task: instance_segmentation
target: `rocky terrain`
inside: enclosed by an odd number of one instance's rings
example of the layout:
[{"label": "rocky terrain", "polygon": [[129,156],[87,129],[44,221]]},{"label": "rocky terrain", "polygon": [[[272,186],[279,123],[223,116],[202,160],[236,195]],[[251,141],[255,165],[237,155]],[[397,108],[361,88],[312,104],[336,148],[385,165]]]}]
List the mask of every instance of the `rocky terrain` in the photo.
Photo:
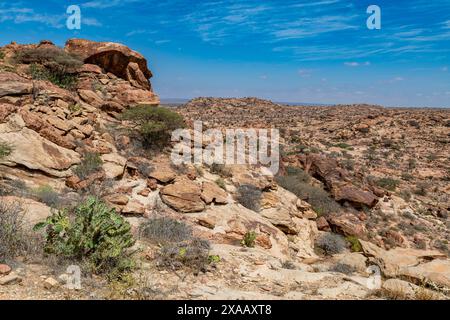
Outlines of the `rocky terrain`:
[{"label": "rocky terrain", "polygon": [[[15,211],[23,220],[23,233],[28,236],[26,249],[0,258],[0,299],[447,299],[450,295],[449,225],[450,165],[449,160],[450,110],[392,109],[366,105],[329,107],[285,106],[254,98],[236,99],[199,98],[174,109],[190,128],[195,120],[202,120],[205,128],[276,128],[281,131],[282,167],[276,176],[264,176],[258,166],[187,165],[175,166],[170,159],[170,147],[148,147],[135,133],[135,128],[126,116],[133,108],[158,109],[159,99],[148,80],[152,75],[143,56],[123,45],[71,39],[62,50],[46,40],[36,45],[11,44],[0,48],[0,204],[0,214],[8,216]],[[67,267],[76,261],[44,252],[44,239],[31,227],[54,214],[84,203],[88,196],[95,196],[112,208],[130,225],[135,243],[127,249],[135,267],[119,277],[83,270],[81,289],[67,289]],[[381,286],[372,286],[374,269],[380,271]],[[12,252],[9,248],[0,241],[0,252]],[[151,132],[155,127],[144,127]]]}]

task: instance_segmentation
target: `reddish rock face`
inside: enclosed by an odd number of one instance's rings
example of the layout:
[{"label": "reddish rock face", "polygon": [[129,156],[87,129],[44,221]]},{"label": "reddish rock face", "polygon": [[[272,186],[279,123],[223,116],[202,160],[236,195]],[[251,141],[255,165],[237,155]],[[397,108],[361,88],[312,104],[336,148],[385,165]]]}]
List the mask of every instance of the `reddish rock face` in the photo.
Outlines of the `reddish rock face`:
[{"label": "reddish rock face", "polygon": [[76,54],[83,59],[85,63],[99,66],[106,71],[141,87],[144,89],[151,90],[151,86],[148,79],[152,77],[152,73],[147,66],[147,60],[140,54],[121,44],[109,42],[97,42],[81,39],[71,39],[66,42],[65,51]]}]

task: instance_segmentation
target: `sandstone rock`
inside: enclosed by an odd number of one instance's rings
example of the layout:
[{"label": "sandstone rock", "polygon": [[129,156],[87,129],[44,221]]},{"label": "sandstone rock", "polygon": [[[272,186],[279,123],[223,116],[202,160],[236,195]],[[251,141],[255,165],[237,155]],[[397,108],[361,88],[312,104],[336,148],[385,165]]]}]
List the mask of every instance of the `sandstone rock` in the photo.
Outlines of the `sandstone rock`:
[{"label": "sandstone rock", "polygon": [[115,194],[104,197],[106,198],[104,199],[110,203],[118,205],[125,205],[129,202],[129,198],[125,195],[121,194]]},{"label": "sandstone rock", "polygon": [[221,188],[215,183],[206,181],[202,183],[202,190],[201,197],[206,204],[209,204],[213,202],[217,204],[224,204],[228,203],[228,194]]},{"label": "sandstone rock", "polygon": [[51,208],[43,203],[30,199],[13,196],[5,196],[0,198],[0,202],[6,203],[12,205],[19,204],[23,210],[24,214],[23,218],[24,228],[31,230],[35,224],[44,220],[51,215]]},{"label": "sandstone rock", "polygon": [[53,289],[57,287],[59,287],[59,282],[55,279],[51,277],[49,277],[45,279],[43,283],[45,289],[49,290]]},{"label": "sandstone rock", "polygon": [[0,72],[0,98],[6,96],[18,96],[22,95],[31,94],[33,89],[33,85],[31,81],[27,79],[23,78],[18,75],[14,73],[8,72]]},{"label": "sandstone rock", "polygon": [[[364,254],[381,267],[384,274],[389,277],[395,277],[409,272],[414,275],[414,270],[418,272],[426,270],[427,266],[416,269],[409,269],[412,267],[417,267],[424,260],[430,260],[438,258],[443,258],[446,256],[438,251],[428,250],[421,250],[406,248],[397,248],[387,251],[367,241],[359,240],[361,244]],[[445,279],[445,276],[439,275],[440,272],[449,272],[445,269],[446,263],[448,268],[448,262],[436,262],[428,266],[430,273],[428,274],[438,273],[432,276],[436,279]]]},{"label": "sandstone rock", "polygon": [[343,213],[338,215],[331,215],[327,217],[327,221],[332,229],[337,229],[341,233],[345,235],[358,237],[360,239],[367,239],[367,230],[364,223],[356,216],[351,213]]},{"label": "sandstone rock", "polygon": [[260,247],[264,248],[274,256],[286,259],[289,254],[289,247],[286,235],[263,218],[259,214],[240,205],[234,204],[230,204],[222,206],[215,206],[207,208],[204,212],[187,214],[190,218],[194,218],[201,225],[208,229],[204,231],[209,237],[212,242],[217,243],[230,244],[239,246],[245,234],[250,231],[254,231],[258,235],[256,243],[256,249]]},{"label": "sandstone rock", "polygon": [[296,204],[297,208],[302,214],[303,217],[309,219],[316,219],[317,217],[317,213],[313,210],[311,205],[305,201],[298,199]]},{"label": "sandstone rock", "polygon": [[356,271],[363,274],[366,273],[366,269],[367,269],[366,263],[367,259],[363,254],[355,252],[351,252],[353,253],[348,253],[344,254],[338,259],[338,263],[341,264],[346,265],[350,267]]},{"label": "sandstone rock", "polygon": [[205,205],[201,198],[201,190],[200,186],[196,183],[188,179],[181,179],[172,184],[168,185],[161,189],[161,197],[162,201],[174,209],[178,211],[186,213],[191,212],[196,212],[201,211],[205,209]]},{"label": "sandstone rock", "polygon": [[51,116],[46,119],[50,125],[51,125],[65,132],[69,131],[72,127],[73,126],[70,126],[68,121],[65,121],[55,116]]},{"label": "sandstone rock", "polygon": [[177,174],[176,173],[170,166],[164,165],[156,165],[154,169],[149,173],[149,177],[157,180],[162,183],[168,183],[174,180]]},{"label": "sandstone rock", "polygon": [[122,210],[122,214],[129,215],[143,215],[145,212],[145,208],[143,204],[136,200],[130,200]]},{"label": "sandstone rock", "polygon": [[121,44],[108,42],[96,42],[80,39],[71,39],[66,42],[65,50],[69,52],[79,54],[86,63],[93,64],[102,67],[105,71],[136,84],[147,90],[151,90],[151,86],[148,79],[152,77],[152,74],[148,68],[146,59],[140,54]]},{"label": "sandstone rock", "polygon": [[326,219],[322,216],[323,217],[319,217],[316,221],[317,226],[318,230],[325,231],[331,231],[330,225],[328,223]]},{"label": "sandstone rock", "polygon": [[14,146],[13,152],[8,160],[11,165],[21,165],[33,170],[40,170],[50,175],[58,177],[66,177],[70,175],[68,170],[71,166],[80,162],[80,156],[71,150],[63,148],[43,138],[36,132],[25,127],[19,128],[12,122],[8,123],[0,124],[0,133],[3,139],[7,141]]},{"label": "sandstone rock", "polygon": [[92,64],[83,64],[83,66],[77,71],[81,73],[84,72],[89,73],[102,74],[102,68],[99,67],[99,66]]},{"label": "sandstone rock", "polygon": [[81,98],[87,103],[95,107],[99,107],[103,104],[103,100],[94,92],[90,90],[79,89],[78,92]]},{"label": "sandstone rock", "polygon": [[16,283],[18,283],[22,282],[22,278],[17,275],[13,274],[11,274],[1,277],[0,278],[0,285],[8,285]]},{"label": "sandstone rock", "polygon": [[421,281],[428,280],[443,287],[450,288],[450,259],[437,259],[430,262],[420,264],[416,266],[408,266],[400,270],[402,276],[406,276]]},{"label": "sandstone rock", "polygon": [[306,171],[309,171],[313,175],[319,177],[328,187],[337,201],[345,200],[357,205],[364,205],[372,208],[377,202],[377,198],[371,191],[365,190],[361,190],[350,182],[347,172],[341,168],[335,159],[330,158],[320,155],[314,154],[310,154],[304,160]]},{"label": "sandstone rock", "polygon": [[108,179],[114,179],[123,175],[125,168],[126,163],[126,159],[118,154],[116,153],[112,153],[110,154],[105,154],[101,156],[103,163],[103,168]]},{"label": "sandstone rock", "polygon": [[372,192],[368,191],[364,191],[356,187],[350,183],[333,183],[331,191],[333,196],[337,201],[344,200],[360,205],[364,205],[368,207],[372,207],[376,204],[378,200],[376,196]]},{"label": "sandstone rock", "polygon": [[8,275],[11,271],[12,270],[11,267],[5,264],[0,264],[0,276],[3,275]]},{"label": "sandstone rock", "polygon": [[150,189],[154,191],[154,190],[158,190],[156,189],[158,188],[156,179],[150,178],[148,179],[147,180],[147,185]]}]

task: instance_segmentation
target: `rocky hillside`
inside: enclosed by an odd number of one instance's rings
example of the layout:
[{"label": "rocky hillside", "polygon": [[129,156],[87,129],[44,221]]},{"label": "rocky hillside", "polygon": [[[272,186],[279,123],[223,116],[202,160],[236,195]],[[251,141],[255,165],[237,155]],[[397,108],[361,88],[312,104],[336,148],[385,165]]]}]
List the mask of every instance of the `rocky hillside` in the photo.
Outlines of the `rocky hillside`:
[{"label": "rocky hillside", "polygon": [[[365,106],[345,106],[333,108],[305,107],[287,107],[256,99],[224,99],[198,98],[176,110],[189,127],[194,120],[202,120],[209,128],[248,127],[259,128],[276,127],[283,133],[283,164],[281,172],[275,177],[263,176],[257,166],[174,166],[170,159],[170,145],[162,146],[148,137],[162,127],[168,128],[179,119],[175,113],[157,106],[159,102],[148,79],[152,76],[144,57],[123,45],[71,39],[60,49],[47,40],[35,45],[9,44],[0,50],[0,228],[14,225],[18,240],[0,236],[0,299],[118,299],[378,299],[382,298],[447,299],[450,285],[450,261],[448,257],[448,164],[449,115],[447,111],[397,110]],[[72,264],[82,265],[82,288],[71,290],[63,286],[69,276],[64,268]],[[126,257],[127,267],[104,268],[94,250],[115,259],[117,247]],[[94,233],[106,226],[108,236],[101,245],[89,244],[78,251],[71,238],[93,236],[92,241],[101,241]],[[382,289],[368,286],[369,266],[379,266],[383,280]],[[46,219],[44,234],[30,229]],[[433,183],[422,192],[418,183]],[[87,223],[83,232],[77,232],[80,223]],[[113,250],[105,253],[99,250],[112,245]],[[409,177],[402,175],[407,164]],[[85,267],[87,260],[97,268]],[[414,168],[410,167],[411,159],[416,159]]]}]

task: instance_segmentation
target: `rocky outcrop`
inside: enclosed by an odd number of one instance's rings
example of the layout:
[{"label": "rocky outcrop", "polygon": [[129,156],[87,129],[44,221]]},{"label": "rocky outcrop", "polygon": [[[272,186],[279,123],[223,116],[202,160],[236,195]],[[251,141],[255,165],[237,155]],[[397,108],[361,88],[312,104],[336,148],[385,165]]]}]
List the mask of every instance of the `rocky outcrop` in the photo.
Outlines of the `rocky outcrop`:
[{"label": "rocky outcrop", "polygon": [[304,165],[307,171],[312,175],[317,177],[325,183],[330,190],[332,194],[337,201],[346,201],[359,206],[363,205],[371,208],[377,203],[378,199],[370,190],[363,190],[354,185],[350,180],[346,171],[340,167],[336,160],[321,155],[311,154],[304,158]]},{"label": "rocky outcrop", "polygon": [[22,118],[17,114],[13,117],[11,117],[9,122],[0,124],[0,133],[2,140],[7,142],[13,146],[13,151],[11,155],[3,161],[7,165],[14,166],[19,165],[27,168],[31,170],[38,170],[50,175],[57,177],[65,177],[70,175],[69,169],[74,165],[80,162],[80,158],[79,154],[71,150],[66,149],[42,137],[34,131],[26,127]]},{"label": "rocky outcrop", "polygon": [[121,44],[109,42],[97,42],[81,39],[71,39],[66,42],[65,49],[67,52],[79,55],[83,59],[85,63],[100,66],[106,73],[110,72],[118,77],[128,81],[133,85],[147,90],[151,90],[151,86],[148,79],[152,77],[152,72],[148,69],[146,59],[140,54]]}]

